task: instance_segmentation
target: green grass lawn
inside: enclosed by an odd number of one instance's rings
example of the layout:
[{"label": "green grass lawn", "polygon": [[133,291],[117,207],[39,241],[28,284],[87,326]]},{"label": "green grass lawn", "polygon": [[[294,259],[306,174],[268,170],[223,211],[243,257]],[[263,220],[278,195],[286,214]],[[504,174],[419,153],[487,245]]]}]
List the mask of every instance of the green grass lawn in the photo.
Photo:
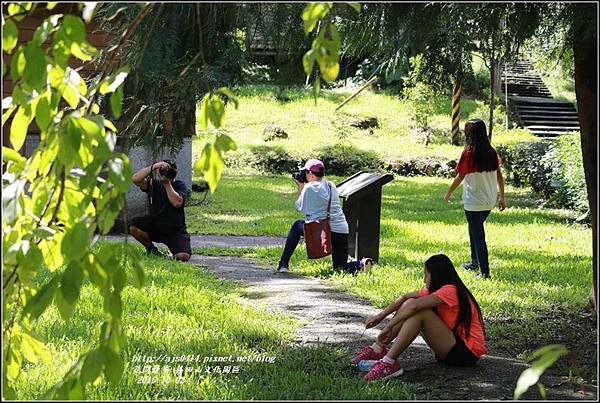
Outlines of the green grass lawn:
[{"label": "green grass lawn", "polygon": [[[323,146],[342,143],[356,147],[360,150],[376,152],[382,160],[404,157],[417,157],[428,156],[444,158],[459,158],[462,147],[450,145],[451,107],[450,98],[441,97],[434,101],[434,114],[429,117],[431,140],[429,145],[425,147],[423,134],[416,129],[412,119],[410,101],[403,100],[398,96],[386,91],[366,90],[337,112],[334,108],[353,92],[348,88],[323,90],[316,106],[309,90],[298,87],[291,87],[281,90],[287,101],[279,101],[277,86],[255,85],[236,88],[240,103],[237,110],[230,106],[226,110],[225,125],[219,129],[202,130],[198,123],[193,152],[194,161],[199,158],[203,144],[214,139],[214,134],[220,132],[227,133],[238,144],[238,151],[228,153],[228,160],[237,160],[240,154],[248,153],[252,146],[266,145],[283,147],[292,156],[309,159],[312,151]],[[490,108],[481,101],[463,97],[461,104],[461,130],[466,120],[477,117],[487,120]],[[346,123],[351,116],[376,116],[380,126],[369,131],[352,127]],[[498,110],[495,117],[498,123],[495,127],[494,143],[515,141],[515,133],[503,129],[504,115]],[[265,142],[263,138],[264,128],[272,124],[278,124],[289,134],[288,138]],[[536,138],[519,132],[518,139],[525,140]]]},{"label": "green grass lawn", "polygon": [[[474,272],[458,269],[461,277],[480,303],[488,326],[488,336],[495,347],[523,357],[539,346],[560,341],[589,358],[595,369],[595,324],[578,323],[577,315],[587,303],[591,282],[591,229],[573,223],[574,215],[571,211],[537,208],[537,202],[528,191],[508,186],[506,196],[508,209],[502,212],[494,209],[486,224],[486,234],[490,255],[492,281],[476,281]],[[451,181],[447,179],[425,177],[397,178],[384,187],[381,226],[380,262],[371,273],[354,276],[333,272],[329,258],[309,262],[303,248],[298,249],[291,260],[291,271],[301,274],[326,278],[338,287],[367,298],[376,306],[383,307],[399,296],[423,286],[423,264],[428,257],[437,253],[446,253],[457,266],[470,258],[469,240],[466,221],[460,200],[461,188],[457,190],[451,203],[447,204],[442,199]],[[285,236],[292,222],[302,217],[294,208],[295,188],[288,176],[225,176],[217,189],[204,205],[186,210],[190,232],[244,235],[270,235]],[[262,261],[275,267],[283,247],[267,247],[234,251],[199,249],[195,252],[215,254],[236,253],[259,257]],[[571,364],[565,363],[561,368],[568,372]],[[342,178],[332,178],[336,184]],[[582,337],[590,342],[586,347]]]},{"label": "green grass lawn", "polygon": [[[417,392],[418,385],[396,382],[392,384],[378,383],[367,384],[348,363],[349,349],[318,347],[292,349],[287,346],[293,339],[293,332],[301,324],[283,313],[275,313],[253,307],[241,295],[241,289],[233,282],[219,279],[195,266],[163,259],[148,259],[139,247],[139,257],[144,263],[147,280],[141,291],[129,286],[123,292],[123,321],[129,341],[123,355],[125,366],[124,375],[118,386],[105,382],[88,388],[88,399],[101,400],[232,400],[347,399],[427,399],[427,392]],[[48,341],[52,357],[50,364],[26,364],[16,385],[18,399],[27,400],[41,399],[46,390],[61,379],[79,355],[93,347],[102,321],[102,301],[90,284],[82,287],[81,298],[74,315],[68,323],[63,322],[56,308],[52,306],[39,320],[35,330]],[[155,357],[161,356],[193,356],[192,361],[181,364],[162,363],[156,384],[143,383],[144,379],[136,371],[144,367],[134,357]],[[204,364],[204,357],[234,357],[274,357],[274,361],[236,364]],[[207,366],[239,366],[239,373],[220,374],[204,372]],[[184,372],[180,383],[176,383],[178,365],[182,365]],[[118,244],[104,241],[99,248],[115,248]],[[163,373],[164,365],[171,365],[170,369]],[[164,381],[166,376],[172,377],[170,382]],[[48,276],[43,272],[40,281]]]}]

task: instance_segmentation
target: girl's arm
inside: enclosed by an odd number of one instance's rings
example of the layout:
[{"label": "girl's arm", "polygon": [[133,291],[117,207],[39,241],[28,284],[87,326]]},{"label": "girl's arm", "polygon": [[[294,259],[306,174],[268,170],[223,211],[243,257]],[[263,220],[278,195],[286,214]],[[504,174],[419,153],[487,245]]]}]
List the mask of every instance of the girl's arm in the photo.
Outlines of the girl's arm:
[{"label": "girl's arm", "polygon": [[497,180],[499,192],[499,207],[500,211],[503,211],[506,207],[504,196],[505,184],[503,176],[501,171],[501,167],[499,165],[497,172]]},{"label": "girl's arm", "polygon": [[400,308],[397,313],[389,322],[379,335],[383,335],[387,332],[390,332],[393,327],[398,323],[412,316],[418,312],[425,309],[430,309],[444,302],[441,299],[434,295],[429,295],[415,299],[411,299],[402,306]]},{"label": "girl's arm", "polygon": [[385,318],[392,313],[398,310],[402,305],[406,301],[412,298],[419,298],[419,291],[416,291],[409,293],[402,296],[397,300],[391,303],[387,308],[376,315],[369,317],[366,322],[366,328],[370,328],[378,324]]},{"label": "girl's arm", "polygon": [[463,173],[457,173],[457,174],[448,191],[444,197],[444,201],[448,202],[451,196],[451,195],[454,191],[460,184],[463,180],[465,176]]}]

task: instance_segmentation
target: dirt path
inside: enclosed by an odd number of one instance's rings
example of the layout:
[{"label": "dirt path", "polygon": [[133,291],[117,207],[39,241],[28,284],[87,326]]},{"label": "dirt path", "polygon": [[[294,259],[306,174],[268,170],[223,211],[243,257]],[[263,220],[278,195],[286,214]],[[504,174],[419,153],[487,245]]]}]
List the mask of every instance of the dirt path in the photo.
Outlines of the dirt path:
[{"label": "dirt path", "polygon": [[[283,311],[305,323],[296,331],[294,345],[308,346],[321,343],[328,345],[348,347],[352,353],[365,345],[371,344],[377,335],[378,329],[363,330],[365,318],[379,311],[367,300],[337,289],[321,280],[288,273],[276,273],[272,267],[261,266],[253,260],[241,257],[193,255],[190,263],[197,265],[223,278],[240,281],[243,286],[243,295],[249,302],[263,309]],[[481,359],[475,367],[450,369],[436,362],[432,353],[420,336],[400,357],[405,373],[397,380],[423,384],[422,392],[431,394],[432,399],[449,400],[511,400],[518,375],[528,366],[521,361],[507,356],[488,345],[489,353]],[[193,235],[192,242],[195,246],[248,247],[259,245],[283,245],[282,238],[258,237],[221,237]],[[577,391],[575,385],[556,377],[544,376],[542,381],[546,388],[547,399],[562,400],[596,399],[598,389],[586,387],[586,392]],[[536,387],[532,387],[524,398],[530,400],[542,400]],[[363,382],[357,369],[357,382]],[[430,384],[436,386],[431,388],[424,386]]]}]

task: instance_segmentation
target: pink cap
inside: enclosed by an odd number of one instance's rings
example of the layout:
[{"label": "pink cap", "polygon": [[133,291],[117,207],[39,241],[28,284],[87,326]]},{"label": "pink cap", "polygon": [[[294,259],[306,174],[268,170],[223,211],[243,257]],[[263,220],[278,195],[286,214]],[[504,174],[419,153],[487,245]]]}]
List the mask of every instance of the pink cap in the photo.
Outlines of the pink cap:
[{"label": "pink cap", "polygon": [[324,169],[324,165],[322,161],[315,159],[311,159],[306,162],[306,163],[303,168],[303,169],[308,170],[315,172],[317,172],[323,169]]}]

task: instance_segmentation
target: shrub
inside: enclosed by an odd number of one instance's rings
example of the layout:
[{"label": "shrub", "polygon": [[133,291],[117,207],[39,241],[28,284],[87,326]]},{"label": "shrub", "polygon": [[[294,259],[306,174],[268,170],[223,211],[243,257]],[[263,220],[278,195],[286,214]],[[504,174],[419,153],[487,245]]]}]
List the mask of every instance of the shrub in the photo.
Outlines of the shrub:
[{"label": "shrub", "polygon": [[382,169],[404,176],[418,176],[422,175],[447,177],[448,178],[455,176],[456,161],[452,160],[448,161],[434,157],[419,157],[415,158],[402,158],[391,160],[387,160],[382,163]]},{"label": "shrub", "polygon": [[339,176],[351,175],[362,170],[377,169],[382,164],[375,152],[362,150],[351,145],[339,144],[329,145],[316,149],[314,158],[320,159],[325,165],[327,174],[332,175],[341,175]]},{"label": "shrub", "polygon": [[520,142],[511,144],[500,144],[495,147],[502,161],[502,167],[506,172],[509,179],[512,175],[512,180],[516,186],[530,185],[534,191],[543,195],[547,198],[551,195],[551,190],[549,176],[550,170],[543,165],[540,161],[548,150],[549,146],[548,142],[543,140],[535,141]]},{"label": "shrub", "polygon": [[252,161],[250,161],[250,165],[265,172],[278,173],[287,173],[292,172],[297,169],[301,162],[296,158],[291,155],[281,146],[265,146],[261,145],[251,147]]},{"label": "shrub", "polygon": [[565,135],[560,136],[556,141],[550,144],[548,151],[542,159],[542,164],[550,170],[551,176],[550,185],[554,191],[551,200],[559,205],[575,209],[576,211],[583,212],[587,210],[588,206],[587,192],[584,173],[581,150],[581,139],[579,131]]},{"label": "shrub", "polygon": [[255,63],[249,63],[242,66],[243,75],[243,79],[245,83],[267,83],[272,81],[273,71],[272,67]]},{"label": "shrub", "polygon": [[581,212],[586,212],[588,204],[582,160],[579,133],[564,134],[558,138],[498,145],[496,149],[503,162],[503,169],[507,174],[507,178],[517,186],[530,185],[533,191],[541,195],[551,203],[559,207],[569,208]]}]

